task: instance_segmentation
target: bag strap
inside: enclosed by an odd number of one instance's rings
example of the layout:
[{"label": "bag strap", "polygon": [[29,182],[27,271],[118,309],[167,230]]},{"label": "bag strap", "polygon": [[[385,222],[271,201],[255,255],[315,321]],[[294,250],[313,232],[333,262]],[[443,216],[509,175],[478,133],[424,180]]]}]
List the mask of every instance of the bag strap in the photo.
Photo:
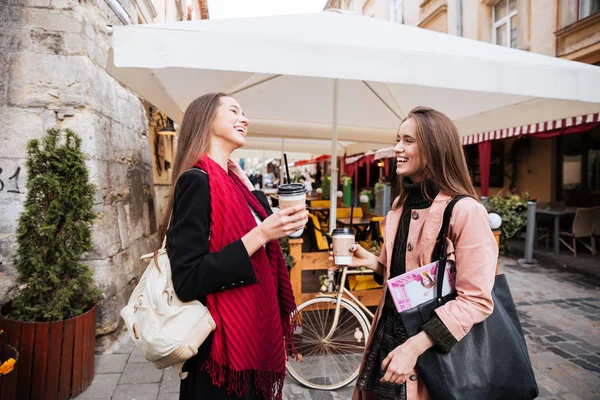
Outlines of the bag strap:
[{"label": "bag strap", "polygon": [[453,198],[448,204],[444,212],[442,225],[439,233],[434,251],[434,257],[437,253],[439,261],[436,280],[437,286],[436,295],[437,293],[438,304],[441,304],[442,298],[443,279],[444,277],[447,259],[447,244],[446,240],[448,232],[453,209],[457,202],[463,198],[467,197],[469,196],[461,195]]},{"label": "bag strap", "polygon": [[[160,250],[164,251],[166,248],[167,236],[166,231],[165,233]],[[173,212],[171,209],[169,220],[166,228],[167,232],[170,227],[172,220]],[[200,168],[196,166],[193,166],[192,169],[196,169],[204,173],[205,174],[207,174],[207,172]]]}]

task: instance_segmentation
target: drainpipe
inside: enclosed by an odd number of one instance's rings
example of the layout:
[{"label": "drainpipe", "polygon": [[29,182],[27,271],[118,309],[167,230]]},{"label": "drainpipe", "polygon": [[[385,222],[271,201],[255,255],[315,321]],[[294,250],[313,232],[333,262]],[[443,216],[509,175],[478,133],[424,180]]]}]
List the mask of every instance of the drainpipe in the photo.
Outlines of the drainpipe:
[{"label": "drainpipe", "polygon": [[132,22],[129,16],[118,0],[106,0],[107,3],[111,9],[116,15],[123,24],[126,25],[132,24]]},{"label": "drainpipe", "polygon": [[456,35],[460,37],[462,37],[463,36],[462,31],[462,0],[455,0],[457,1],[456,10],[457,14],[456,21]]}]

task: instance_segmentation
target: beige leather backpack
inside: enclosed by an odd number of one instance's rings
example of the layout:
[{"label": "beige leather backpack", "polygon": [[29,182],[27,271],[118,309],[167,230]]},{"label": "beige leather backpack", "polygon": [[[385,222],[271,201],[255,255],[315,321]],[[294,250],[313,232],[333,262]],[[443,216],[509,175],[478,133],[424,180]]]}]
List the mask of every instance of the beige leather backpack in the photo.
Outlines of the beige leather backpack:
[{"label": "beige leather backpack", "polygon": [[147,360],[153,362],[158,369],[163,369],[170,366],[177,368],[181,379],[185,379],[187,373],[181,372],[184,362],[197,354],[199,347],[216,327],[215,323],[208,310],[201,302],[196,300],[184,303],[177,297],[173,288],[170,263],[166,249],[166,236],[161,248],[153,253],[142,256],[142,260],[150,262],[130,298],[128,303],[121,311],[121,315],[135,344]]}]

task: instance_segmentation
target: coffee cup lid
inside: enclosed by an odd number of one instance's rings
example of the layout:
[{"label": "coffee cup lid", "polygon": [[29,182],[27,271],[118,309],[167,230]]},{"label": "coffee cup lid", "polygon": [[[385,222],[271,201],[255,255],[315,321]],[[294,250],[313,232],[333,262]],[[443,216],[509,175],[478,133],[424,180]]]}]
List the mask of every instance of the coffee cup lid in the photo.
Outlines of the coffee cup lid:
[{"label": "coffee cup lid", "polygon": [[351,228],[337,228],[333,230],[332,235],[337,235],[348,234],[355,235],[355,231]]},{"label": "coffee cup lid", "polygon": [[293,195],[304,194],[306,193],[306,189],[304,185],[297,183],[292,183],[290,184],[283,184],[278,186],[278,193],[281,195]]}]

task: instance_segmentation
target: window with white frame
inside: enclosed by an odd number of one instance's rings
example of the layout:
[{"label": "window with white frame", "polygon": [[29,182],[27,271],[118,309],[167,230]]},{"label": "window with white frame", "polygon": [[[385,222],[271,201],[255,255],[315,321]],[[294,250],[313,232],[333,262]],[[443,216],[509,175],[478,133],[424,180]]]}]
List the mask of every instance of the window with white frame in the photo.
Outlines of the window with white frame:
[{"label": "window with white frame", "polygon": [[390,21],[398,23],[403,23],[403,17],[402,0],[390,0]]},{"label": "window with white frame", "polygon": [[493,7],[492,13],[493,15],[492,38],[494,44],[515,48],[517,47],[517,26],[518,22],[517,9],[517,0],[499,0]]}]

